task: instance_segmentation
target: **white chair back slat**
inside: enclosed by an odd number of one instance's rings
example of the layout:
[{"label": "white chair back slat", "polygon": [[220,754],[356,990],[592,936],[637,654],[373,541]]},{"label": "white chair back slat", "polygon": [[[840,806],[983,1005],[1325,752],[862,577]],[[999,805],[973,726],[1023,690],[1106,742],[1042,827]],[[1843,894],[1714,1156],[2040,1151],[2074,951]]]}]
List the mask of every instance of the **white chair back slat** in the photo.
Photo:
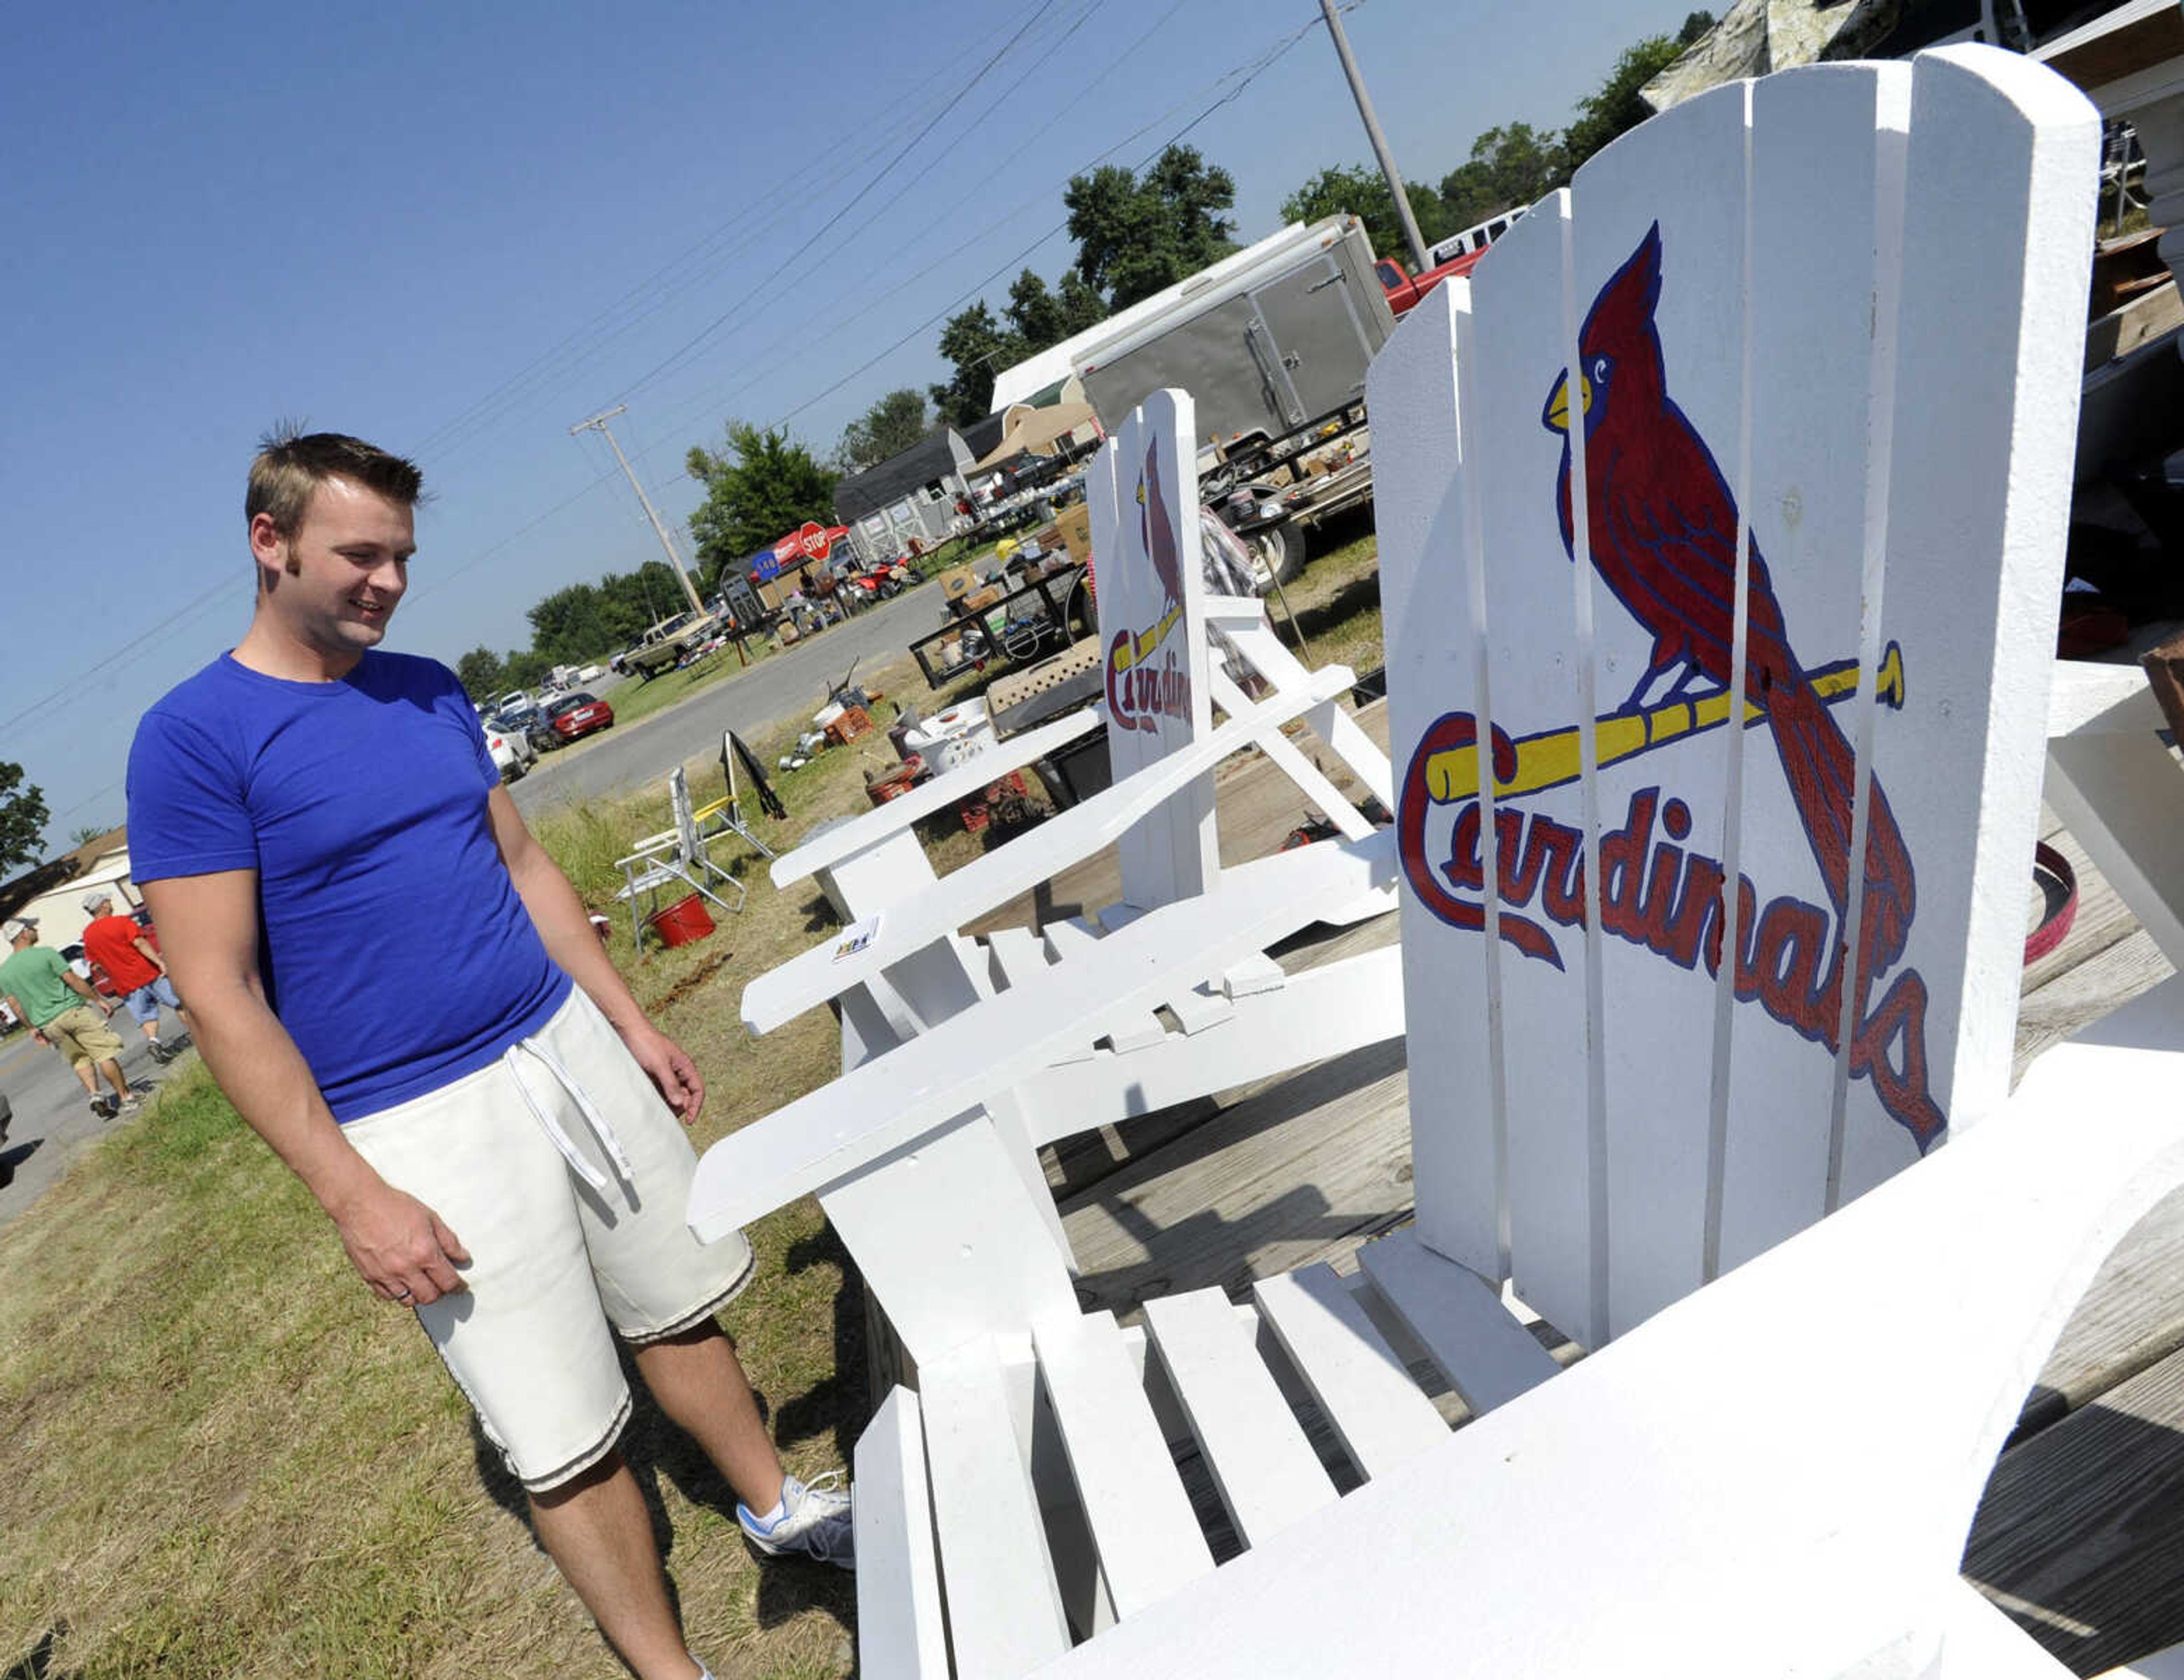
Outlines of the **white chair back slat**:
[{"label": "white chair back slat", "polygon": [[[1207,733],[1211,727],[1192,402],[1183,392],[1161,390],[1131,413],[1096,459],[1086,476],[1090,540],[1097,569],[1100,643],[1106,664],[1107,746],[1112,782],[1117,782]],[[1198,778],[1130,829],[1117,844],[1124,902],[1148,910],[1212,889],[1219,871],[1212,778]]]},{"label": "white chair back slat", "polygon": [[[1736,599],[1742,555],[1740,512],[1749,469],[1745,435],[1747,85],[1739,82],[1691,99],[1588,164],[1571,186],[1577,376],[1559,386],[1568,355],[1541,345],[1530,378],[1534,402],[1565,392],[1567,431],[1541,426],[1524,442],[1533,528],[1553,520],[1558,473],[1568,465],[1575,503],[1574,444],[1586,437],[1587,543],[1570,540],[1580,587],[1589,587],[1595,661],[1592,711],[1598,725],[1596,810],[1589,814],[1575,787],[1527,805],[1575,826],[1596,821],[1601,891],[1600,982],[1605,1008],[1598,1043],[1607,1157],[1607,1334],[1618,1334],[1701,1284],[1724,1019],[1718,982],[1700,951],[1697,903],[1680,924],[1652,887],[1661,842],[1685,858],[1730,861],[1738,848],[1730,812],[1740,770],[1749,781],[1759,754],[1733,728],[1694,731],[1671,749],[1647,753],[1640,719],[1684,721],[1696,697],[1737,682]],[[1511,733],[1529,734],[1556,719],[1510,718]],[[1599,1334],[1563,1327],[1596,1345]]]},{"label": "white chair back slat", "polygon": [[[1402,352],[1378,357],[1368,373],[1367,404],[1375,420],[1375,514],[1381,581],[1391,757],[1426,774],[1417,748],[1429,730],[1453,738],[1485,714],[1478,681],[1483,647],[1476,633],[1465,493],[1472,478],[1458,414],[1459,320],[1468,320],[1467,286],[1451,281],[1422,301],[1407,321]],[[1400,904],[1406,997],[1434,1001],[1407,1047],[1417,1215],[1422,1241],[1490,1279],[1507,1275],[1507,1139],[1503,1110],[1487,1076],[1496,1053],[1490,1023],[1489,943],[1482,935],[1444,938],[1428,904],[1414,889]],[[1479,901],[1484,894],[1461,891],[1440,871],[1448,857],[1446,842],[1431,856],[1432,884],[1449,899]],[[1460,742],[1447,748],[1452,761],[1474,764]]]},{"label": "white chair back slat", "polygon": [[[1559,442],[1539,420],[1568,356],[1565,273],[1571,228],[1567,192],[1535,208],[1473,278],[1470,360],[1479,376],[1462,401],[1468,438],[1477,440],[1466,467],[1477,492],[1490,723],[1497,759],[1493,858],[1499,877],[1498,940],[1488,962],[1498,982],[1508,1152],[1509,1270],[1521,1294],[1552,1321],[1588,1346],[1605,1338],[1607,1319],[1607,1226],[1597,1027],[1591,1013],[1594,956],[1584,926],[1587,836],[1581,720],[1592,709],[1574,604],[1590,580],[1574,576],[1558,534],[1555,497]],[[1456,786],[1422,827],[1427,857],[1446,859],[1462,823],[1485,823],[1476,795]],[[1474,937],[1446,924],[1434,930],[1436,944],[1468,943]],[[1459,896],[1477,900],[1485,890],[1474,885]]]},{"label": "white chair back slat", "polygon": [[[1617,1334],[1919,1157],[1947,1121],[2005,1093],[2075,424],[2095,118],[2062,83],[2006,56],[1966,47],[1902,65],[1816,67],[1702,95],[1617,142],[1510,232],[1469,280],[1415,309],[1372,376],[1405,894],[1405,978],[1413,1018],[1410,1083],[1422,1241],[1523,1298],[1581,1343]],[[1502,754],[1490,817],[1458,744],[1485,715]],[[1471,669],[1472,626],[1484,637],[1484,685]],[[1500,1065],[1479,1045],[1498,1010]]]},{"label": "white chair back slat", "polygon": [[[1914,945],[1904,965],[1924,976],[1924,1073],[1933,1105],[1947,1116],[1995,1108],[2008,1091],[2021,963],[2026,854],[2036,827],[2043,755],[2027,746],[2043,736],[2075,448],[2099,118],[2079,93],[2036,64],[1983,49],[1958,47],[1924,55],[1914,63],[1905,220],[1907,229],[1881,635],[1905,649],[1906,706],[1880,716],[1873,765],[1914,845],[1939,826],[1955,843],[1919,876]],[[1841,1184],[1846,1199],[1875,1183],[1903,1158],[1902,1125],[1883,1118],[1874,1078],[1854,1080]],[[1888,1044],[1878,1026],[1868,1032],[1901,1074],[1913,1036]],[[1970,811],[1978,824],[1969,844],[1947,814]]]},{"label": "white chair back slat", "polygon": [[[1752,92],[1751,476],[1742,497],[1763,588],[1754,622],[1779,605],[1780,634],[1756,632],[1745,686],[1747,697],[1774,682],[1786,648],[1811,685],[1814,703],[1782,702],[1744,733],[1739,848],[1756,891],[1739,940],[1758,954],[1737,984],[1759,999],[1732,1012],[1719,1221],[1708,1276],[1770,1247],[1826,1212],[1829,1165],[1849,1088],[1840,965],[1855,920],[1885,948],[1899,921],[1897,886],[1908,858],[1892,803],[1876,816],[1855,755],[1873,739],[1891,409],[1902,246],[1902,186],[1910,65],[1847,65],[1755,83]],[[1851,868],[1861,823],[1868,836],[1868,868]],[[1786,766],[1811,766],[1801,800]]]}]

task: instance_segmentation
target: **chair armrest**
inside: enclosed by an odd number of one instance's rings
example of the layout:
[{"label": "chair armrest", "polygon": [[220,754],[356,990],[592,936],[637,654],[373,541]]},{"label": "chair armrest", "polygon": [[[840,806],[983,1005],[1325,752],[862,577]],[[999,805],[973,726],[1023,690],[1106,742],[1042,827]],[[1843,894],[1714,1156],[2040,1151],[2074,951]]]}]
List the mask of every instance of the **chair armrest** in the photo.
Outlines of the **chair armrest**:
[{"label": "chair armrest", "polygon": [[1212,732],[944,878],[913,898],[881,911],[872,942],[855,955],[841,956],[831,938],[752,981],[743,993],[743,1017],[748,1029],[761,1033],[870,979],[891,965],[1049,878],[1060,869],[1110,844],[1166,798],[1216,766],[1222,759],[1351,687],[1355,681],[1346,667],[1320,670],[1300,689],[1282,693],[1234,716]]},{"label": "chair armrest", "polygon": [[676,831],[670,830],[634,843],[634,849],[628,854],[616,860],[616,868],[625,868],[631,864],[649,861],[661,853],[673,850],[679,843],[679,837]]},{"label": "chair armrest", "polygon": [[776,887],[787,887],[885,840],[922,818],[978,793],[997,778],[1031,763],[1060,746],[1088,733],[1104,722],[1104,710],[1097,706],[1079,710],[979,754],[976,758],[868,812],[835,826],[776,859],[769,871]]},{"label": "chair armrest", "polygon": [[1345,901],[1393,880],[1393,837],[1384,831],[1356,844],[1320,843],[1225,871],[1220,892],[1156,910],[1067,960],[966,1010],[713,1145],[701,1160],[689,1202],[690,1227],[710,1241],[801,1196],[856,1176],[896,1149],[963,1116],[989,1096],[1022,1082],[1080,1041],[1087,1015],[1159,1003],[1181,971],[1196,977],[1220,969],[1312,921],[1322,904]]}]

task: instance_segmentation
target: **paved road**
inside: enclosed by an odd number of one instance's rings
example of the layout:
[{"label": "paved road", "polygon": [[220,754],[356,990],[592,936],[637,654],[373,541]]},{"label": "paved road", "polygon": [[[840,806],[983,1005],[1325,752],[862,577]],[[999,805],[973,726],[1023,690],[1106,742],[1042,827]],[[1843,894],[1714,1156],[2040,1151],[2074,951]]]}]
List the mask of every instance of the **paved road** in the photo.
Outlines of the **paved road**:
[{"label": "paved road", "polygon": [[[64,1173],[79,1153],[98,1136],[131,1122],[123,1119],[106,1122],[92,1115],[80,1084],[58,1051],[36,1044],[20,1031],[0,1041],[0,1091],[12,1107],[13,1117],[5,1142],[0,1143],[0,1227],[8,1223]],[[133,1085],[148,1089],[171,1071],[154,1062],[136,1026],[124,1012],[117,1011],[113,1025],[124,1041],[123,1071]],[[169,1015],[162,1030],[171,1037],[180,1028]],[[195,1060],[190,1052],[175,1067]]]},{"label": "paved road", "polygon": [[545,758],[511,790],[518,808],[528,814],[585,797],[623,794],[665,777],[674,765],[697,756],[717,754],[723,731],[732,728],[746,736],[780,720],[819,710],[829,684],[839,681],[854,659],[861,677],[905,655],[912,639],[939,626],[941,592],[926,583],[781,652],[660,713],[593,737],[592,745]]}]

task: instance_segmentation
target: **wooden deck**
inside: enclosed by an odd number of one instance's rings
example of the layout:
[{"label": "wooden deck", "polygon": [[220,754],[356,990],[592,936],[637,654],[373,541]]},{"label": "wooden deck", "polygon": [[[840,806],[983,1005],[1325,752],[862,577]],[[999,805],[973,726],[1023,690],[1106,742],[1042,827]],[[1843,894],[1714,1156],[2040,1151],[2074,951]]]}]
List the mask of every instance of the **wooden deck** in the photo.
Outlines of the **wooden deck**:
[{"label": "wooden deck", "polygon": [[[1965,1574],[2079,1674],[2094,1675],[2184,1638],[2184,1193],[2148,1215],[2104,1268],[2053,1355],[1992,1483],[1966,1551]],[[1235,1293],[1253,1280],[1321,1260],[1350,1271],[1361,1243],[1409,1219],[1412,1204],[1402,1046],[1364,1050],[1184,1110],[1156,1115],[1074,1143],[1049,1164],[1088,1307],[1109,1307],[1128,1320],[1147,1297],[1217,1283]],[[2078,919],[2064,944],[2027,971],[2016,1044],[2020,1074],[2034,1055],[2166,978],[2171,968],[2052,815],[2045,835],[2070,859],[2081,887]],[[1262,760],[1224,777],[1218,796],[1224,862],[1270,850],[1305,815],[1295,787]],[[1119,880],[1112,855],[1093,859],[980,925],[1028,925],[1112,902]],[[1392,916],[1283,953],[1292,971],[1395,938]],[[1384,718],[1374,705],[1359,720],[1384,742]],[[1916,1416],[1915,1397],[1906,1397],[1907,1427]]]}]

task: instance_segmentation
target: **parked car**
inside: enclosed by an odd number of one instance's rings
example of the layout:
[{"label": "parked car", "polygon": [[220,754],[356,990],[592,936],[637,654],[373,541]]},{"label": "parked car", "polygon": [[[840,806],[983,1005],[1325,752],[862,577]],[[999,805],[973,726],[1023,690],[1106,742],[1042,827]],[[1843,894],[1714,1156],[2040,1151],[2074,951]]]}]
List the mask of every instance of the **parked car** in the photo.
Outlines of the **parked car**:
[{"label": "parked car", "polygon": [[582,690],[552,702],[545,712],[553,731],[563,742],[572,742],[586,735],[610,727],[615,720],[611,705]]},{"label": "parked car", "polygon": [[526,690],[518,689],[503,696],[490,709],[496,713],[503,713],[530,707],[533,704],[532,697]]},{"label": "parked car", "polygon": [[554,733],[543,710],[527,704],[522,706],[502,709],[488,724],[488,729],[497,727],[504,732],[521,737],[528,743],[535,756],[537,753],[551,749],[561,744],[562,738]]},{"label": "parked car", "polygon": [[493,761],[504,783],[517,781],[536,763],[537,750],[526,733],[503,729],[494,721],[484,725],[487,743]]}]

